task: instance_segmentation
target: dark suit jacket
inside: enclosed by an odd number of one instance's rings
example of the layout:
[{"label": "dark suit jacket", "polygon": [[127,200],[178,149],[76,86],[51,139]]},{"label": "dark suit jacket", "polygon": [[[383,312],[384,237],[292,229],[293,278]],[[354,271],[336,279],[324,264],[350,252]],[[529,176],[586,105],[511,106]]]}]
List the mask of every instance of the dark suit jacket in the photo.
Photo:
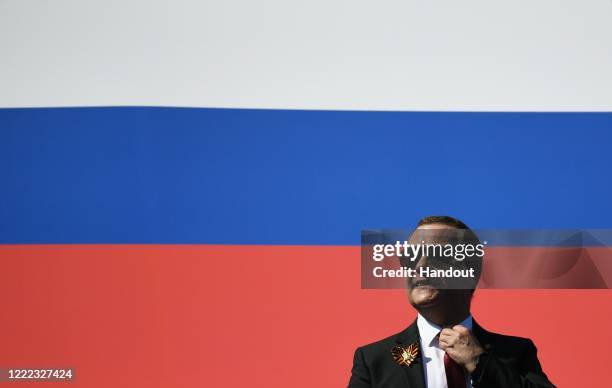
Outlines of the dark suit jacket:
[{"label": "dark suit jacket", "polygon": [[[486,351],[480,358],[476,369],[471,377],[474,388],[533,388],[554,387],[544,373],[538,360],[536,348],[531,340],[524,338],[507,336],[489,332],[482,328],[474,321],[472,331]],[[355,353],[352,373],[348,387],[353,388],[425,388],[424,366],[420,354],[414,363],[409,366],[397,364],[393,359],[391,351],[394,346],[407,346],[420,341],[416,321],[402,332],[377,342],[358,348]]]}]

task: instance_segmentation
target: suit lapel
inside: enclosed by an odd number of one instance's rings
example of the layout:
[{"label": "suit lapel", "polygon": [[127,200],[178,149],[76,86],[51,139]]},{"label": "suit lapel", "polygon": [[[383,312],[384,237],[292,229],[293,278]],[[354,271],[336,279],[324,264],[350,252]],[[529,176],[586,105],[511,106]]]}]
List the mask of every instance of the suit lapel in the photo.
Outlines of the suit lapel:
[{"label": "suit lapel", "polygon": [[492,345],[490,341],[490,337],[489,333],[485,330],[475,321],[473,321],[473,324],[472,331],[475,337],[477,338],[481,345],[485,350],[486,351],[490,351],[492,347]]},{"label": "suit lapel", "polygon": [[417,343],[419,347],[419,354],[417,360],[409,366],[401,365],[409,384],[408,387],[413,388],[425,388],[424,368],[420,340],[418,328],[415,320],[411,325],[397,336],[396,345],[404,347]]},{"label": "suit lapel", "polygon": [[[419,355],[416,362],[409,366],[401,366],[408,382],[408,387],[413,388],[425,388],[425,377],[423,358],[421,349],[420,338],[417,325],[416,320],[406,329],[397,335],[396,341],[396,345],[404,347],[408,346],[414,343],[418,343],[419,349]],[[472,331],[485,350],[491,350],[490,336],[488,332],[481,327],[476,321],[473,321]]]}]

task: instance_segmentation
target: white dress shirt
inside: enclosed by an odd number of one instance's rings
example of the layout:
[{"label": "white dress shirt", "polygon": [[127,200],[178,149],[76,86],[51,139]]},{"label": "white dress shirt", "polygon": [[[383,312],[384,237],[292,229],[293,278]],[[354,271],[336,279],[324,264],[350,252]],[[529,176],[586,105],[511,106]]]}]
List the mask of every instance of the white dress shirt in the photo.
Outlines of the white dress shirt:
[{"label": "white dress shirt", "polygon": [[[417,324],[420,336],[420,342],[424,368],[425,372],[425,383],[427,388],[448,388],[446,377],[444,362],[444,352],[439,346],[439,340],[438,335],[443,328],[434,324],[425,319],[422,315],[418,314],[417,320]],[[472,316],[470,315],[459,324],[466,327],[472,331]],[[466,372],[466,388],[472,388],[471,379]]]}]

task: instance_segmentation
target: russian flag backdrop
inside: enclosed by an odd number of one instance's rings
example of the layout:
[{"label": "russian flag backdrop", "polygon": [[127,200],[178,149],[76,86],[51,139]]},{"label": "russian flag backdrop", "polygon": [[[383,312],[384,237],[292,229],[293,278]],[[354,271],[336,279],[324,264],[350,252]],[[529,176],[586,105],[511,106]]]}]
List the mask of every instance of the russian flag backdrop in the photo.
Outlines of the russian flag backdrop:
[{"label": "russian flag backdrop", "polygon": [[[431,5],[382,3],[377,7],[356,3],[348,12],[340,2],[303,4],[300,13],[322,24],[320,30],[297,18],[294,7],[274,1],[256,6],[248,2],[159,4],[98,2],[91,9],[64,0],[37,11],[14,0],[2,4],[2,24],[12,35],[2,34],[3,59],[0,98],[0,317],[0,367],[72,367],[77,387],[341,387],[347,384],[355,348],[404,329],[415,317],[403,290],[361,289],[360,231],[368,228],[410,229],[421,216],[449,213],[477,229],[575,229],[612,227],[612,161],[611,80],[601,77],[612,61],[588,36],[610,41],[599,5],[573,5],[588,22],[583,40],[558,42],[516,4],[504,11],[526,22],[526,29],[515,33],[525,43],[514,47],[490,4],[468,1],[469,10],[452,9],[475,23],[460,24],[453,16]],[[492,331],[533,338],[547,375],[559,386],[601,386],[608,374],[612,295],[608,290],[486,290],[476,292],[472,313],[482,326]],[[578,12],[554,8],[550,24],[563,32]],[[569,45],[578,51],[573,61],[556,61]],[[499,54],[506,64],[495,63],[475,52]],[[477,26],[490,28],[488,35],[475,32]],[[543,15],[552,2],[534,10]],[[453,43],[461,43],[464,53],[455,51]],[[475,9],[494,21],[474,16]]]}]

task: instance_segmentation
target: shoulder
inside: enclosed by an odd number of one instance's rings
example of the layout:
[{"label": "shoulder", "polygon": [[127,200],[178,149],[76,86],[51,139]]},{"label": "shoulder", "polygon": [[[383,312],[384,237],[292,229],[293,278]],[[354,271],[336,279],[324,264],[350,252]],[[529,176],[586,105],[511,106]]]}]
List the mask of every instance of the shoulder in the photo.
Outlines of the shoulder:
[{"label": "shoulder", "polygon": [[545,387],[554,387],[547,378],[542,368],[537,356],[537,350],[532,340],[528,338],[501,334],[485,331],[480,328],[480,334],[477,331],[473,332],[485,350],[484,359],[479,360],[479,365],[473,375],[476,376],[478,381],[500,378],[503,374],[503,371],[515,371],[525,378],[532,382],[540,382],[534,385]]},{"label": "shoulder", "polygon": [[499,333],[491,332],[487,332],[486,336],[492,341],[497,342],[501,342],[516,345],[520,345],[527,346],[533,344],[532,340],[526,337],[513,336]]},{"label": "shoulder", "polygon": [[373,355],[378,354],[384,352],[389,353],[392,347],[398,343],[398,338],[401,333],[397,333],[392,335],[371,343],[369,343],[359,347],[358,350],[362,351],[364,354]]},{"label": "shoulder", "polygon": [[497,353],[510,355],[514,355],[535,352],[536,350],[535,346],[532,340],[528,338],[497,333],[487,331],[479,327],[474,330],[477,338],[487,350],[491,350]]}]

